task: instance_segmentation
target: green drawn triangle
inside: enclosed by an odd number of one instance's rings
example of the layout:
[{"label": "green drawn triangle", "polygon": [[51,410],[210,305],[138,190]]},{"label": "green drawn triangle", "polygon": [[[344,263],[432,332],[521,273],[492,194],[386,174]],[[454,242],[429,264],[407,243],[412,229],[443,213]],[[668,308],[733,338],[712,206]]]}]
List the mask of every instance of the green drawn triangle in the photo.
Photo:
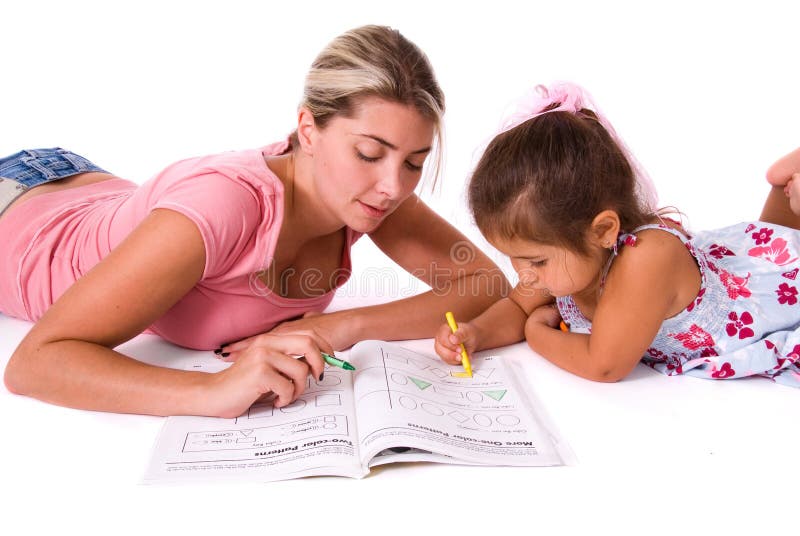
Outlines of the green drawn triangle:
[{"label": "green drawn triangle", "polygon": [[424,390],[432,385],[431,383],[418,379],[409,376],[409,378],[420,390]]},{"label": "green drawn triangle", "polygon": [[498,401],[499,401],[504,397],[507,392],[507,390],[496,390],[494,391],[483,391],[483,393],[492,398]]}]

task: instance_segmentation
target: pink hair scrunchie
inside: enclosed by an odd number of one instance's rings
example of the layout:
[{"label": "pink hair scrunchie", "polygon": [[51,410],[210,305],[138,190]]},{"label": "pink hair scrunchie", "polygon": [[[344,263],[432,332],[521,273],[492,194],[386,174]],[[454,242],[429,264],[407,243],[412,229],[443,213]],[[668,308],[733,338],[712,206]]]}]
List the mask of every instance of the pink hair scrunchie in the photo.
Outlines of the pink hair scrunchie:
[{"label": "pink hair scrunchie", "polygon": [[568,82],[555,82],[549,86],[537,85],[517,101],[513,111],[502,122],[497,135],[512,129],[533,118],[550,112],[564,112],[576,114],[582,109],[591,110],[598,117],[598,122],[602,125],[622,151],[632,168],[637,182],[637,195],[651,212],[656,212],[658,199],[654,184],[645,170],[629,150],[605,116],[601,113],[588,92],[576,84]]}]

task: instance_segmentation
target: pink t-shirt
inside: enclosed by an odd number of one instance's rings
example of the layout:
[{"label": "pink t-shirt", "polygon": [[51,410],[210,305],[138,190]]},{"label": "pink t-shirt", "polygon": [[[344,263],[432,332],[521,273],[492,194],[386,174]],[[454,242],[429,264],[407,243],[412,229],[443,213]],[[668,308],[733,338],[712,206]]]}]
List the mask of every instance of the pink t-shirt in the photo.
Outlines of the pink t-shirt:
[{"label": "pink t-shirt", "polygon": [[[0,312],[35,322],[65,290],[109,253],[155,208],[175,210],[190,218],[199,228],[206,250],[206,262],[202,280],[147,330],[179,345],[199,349],[208,349],[271,329],[278,323],[310,311],[323,311],[333,298],[333,291],[306,299],[284,298],[266,289],[255,276],[256,272],[266,269],[272,261],[283,217],[283,185],[265,163],[262,154],[272,155],[283,154],[289,149],[286,141],[259,149],[231,152],[183,160],[172,165],[141,186],[122,179],[109,180],[81,187],[36,196],[9,211],[0,222],[0,232],[5,250],[0,257]],[[361,234],[348,228],[336,287],[344,284],[350,273],[350,248]]]}]

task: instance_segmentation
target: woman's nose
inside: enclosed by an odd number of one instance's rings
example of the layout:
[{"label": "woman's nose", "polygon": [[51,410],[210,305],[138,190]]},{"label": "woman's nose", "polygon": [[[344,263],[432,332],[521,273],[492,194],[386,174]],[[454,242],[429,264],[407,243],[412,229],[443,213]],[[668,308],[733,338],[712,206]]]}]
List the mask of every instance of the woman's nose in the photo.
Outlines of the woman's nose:
[{"label": "woman's nose", "polygon": [[381,170],[381,175],[377,183],[376,188],[378,192],[391,199],[397,199],[401,196],[403,189],[402,171],[395,166],[387,166]]}]

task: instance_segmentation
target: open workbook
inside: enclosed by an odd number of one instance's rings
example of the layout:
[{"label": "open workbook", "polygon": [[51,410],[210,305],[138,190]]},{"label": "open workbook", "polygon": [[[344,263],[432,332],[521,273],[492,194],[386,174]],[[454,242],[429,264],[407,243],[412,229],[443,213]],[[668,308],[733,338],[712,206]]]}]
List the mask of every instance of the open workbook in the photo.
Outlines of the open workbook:
[{"label": "open workbook", "polygon": [[352,372],[326,366],[322,382],[309,377],[306,391],[290,405],[278,409],[267,403],[255,405],[236,419],[197,417],[168,417],[158,438],[144,482],[231,479],[265,481],[320,475],[364,477],[372,466],[395,462],[422,461],[476,465],[541,466],[565,464],[570,455],[568,448],[560,439],[527,385],[516,380],[517,373],[509,362],[495,355],[473,355],[473,378],[455,377],[462,368],[449,366],[431,354],[419,353],[395,344],[378,341],[363,341],[352,347],[347,360],[357,368]]}]

